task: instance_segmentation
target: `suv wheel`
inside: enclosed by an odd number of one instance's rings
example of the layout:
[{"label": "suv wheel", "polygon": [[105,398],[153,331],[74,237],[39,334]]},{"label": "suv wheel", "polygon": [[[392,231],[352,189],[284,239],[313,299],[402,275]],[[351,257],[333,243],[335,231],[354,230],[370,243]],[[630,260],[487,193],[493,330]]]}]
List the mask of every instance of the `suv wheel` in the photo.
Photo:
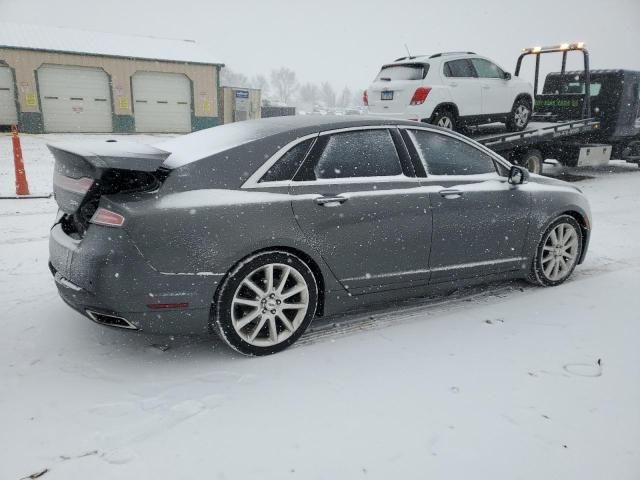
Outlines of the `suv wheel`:
[{"label": "suv wheel", "polygon": [[521,131],[525,129],[528,124],[531,117],[531,108],[528,101],[523,98],[519,98],[514,103],[511,114],[506,123],[507,129],[510,131]]},{"label": "suv wheel", "polygon": [[314,275],[306,263],[292,253],[281,251],[269,251],[256,254],[237,265],[225,279],[214,301],[212,327],[230,347],[245,355],[267,355],[281,351],[296,341],[304,332],[315,315],[318,301],[318,288]]},{"label": "suv wheel", "polygon": [[432,124],[445,129],[451,130],[455,130],[456,126],[456,119],[454,114],[450,110],[444,109],[442,110],[438,110],[433,117]]}]

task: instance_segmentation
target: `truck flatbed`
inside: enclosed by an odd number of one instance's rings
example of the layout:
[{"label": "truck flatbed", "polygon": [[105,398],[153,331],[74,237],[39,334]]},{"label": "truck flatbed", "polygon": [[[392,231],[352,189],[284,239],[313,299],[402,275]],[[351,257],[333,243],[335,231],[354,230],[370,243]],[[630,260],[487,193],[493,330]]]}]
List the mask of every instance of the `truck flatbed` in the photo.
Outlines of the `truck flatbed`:
[{"label": "truck flatbed", "polygon": [[471,131],[468,136],[476,141],[497,152],[512,151],[519,148],[537,146],[554,140],[597,130],[601,123],[594,118],[569,121],[557,122],[531,122],[526,129],[520,132],[507,132],[503,124],[494,124],[478,127]]}]

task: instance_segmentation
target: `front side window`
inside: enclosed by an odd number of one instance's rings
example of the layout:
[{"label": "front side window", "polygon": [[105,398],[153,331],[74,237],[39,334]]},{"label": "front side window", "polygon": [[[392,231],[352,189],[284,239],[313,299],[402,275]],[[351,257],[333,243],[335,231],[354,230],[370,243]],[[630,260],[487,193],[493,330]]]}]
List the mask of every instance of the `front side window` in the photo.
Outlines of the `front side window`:
[{"label": "front side window", "polygon": [[296,145],[289,150],[266,172],[258,183],[277,181],[284,181],[291,180],[303,162],[315,138],[311,138]]},{"label": "front side window", "polygon": [[476,77],[476,73],[472,64],[469,60],[465,59],[457,60],[450,61],[445,63],[444,68],[444,73],[446,77],[467,78]]},{"label": "front side window", "polygon": [[478,77],[483,78],[493,78],[504,79],[504,71],[497,66],[493,63],[485,59],[472,59],[471,61],[477,73]]},{"label": "front side window", "polygon": [[475,147],[455,138],[437,133],[419,130],[415,130],[411,133],[428,175],[472,175],[496,173],[496,168],[493,158]]},{"label": "front side window", "polygon": [[394,142],[388,129],[374,129],[339,133],[331,135],[323,139],[324,147],[317,145],[323,150],[315,155],[316,159],[312,170],[306,174],[304,180],[388,176],[396,176],[402,174],[401,163]]}]

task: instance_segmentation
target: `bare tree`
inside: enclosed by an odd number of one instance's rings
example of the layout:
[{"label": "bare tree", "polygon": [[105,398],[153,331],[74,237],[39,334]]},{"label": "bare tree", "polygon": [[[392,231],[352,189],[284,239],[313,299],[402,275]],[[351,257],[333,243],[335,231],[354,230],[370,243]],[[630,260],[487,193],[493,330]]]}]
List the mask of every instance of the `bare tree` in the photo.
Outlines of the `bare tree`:
[{"label": "bare tree", "polygon": [[313,83],[307,82],[300,87],[299,92],[299,97],[302,102],[308,103],[313,105],[317,103],[320,97],[320,91],[317,85]]},{"label": "bare tree", "polygon": [[295,72],[286,67],[279,67],[281,68],[271,71],[271,83],[274,89],[275,93],[282,102],[289,104],[298,87],[298,83]]},{"label": "bare tree", "polygon": [[351,90],[347,87],[345,86],[340,95],[339,101],[339,105],[344,108],[348,107],[351,105],[352,99],[352,94]]},{"label": "bare tree", "polygon": [[335,91],[329,82],[323,82],[321,86],[321,96],[327,107],[333,108],[336,104],[336,95]]},{"label": "bare tree", "polygon": [[221,70],[220,75],[220,81],[221,85],[225,86],[244,87],[248,87],[250,83],[248,77],[241,73],[232,71],[231,69],[225,67]]},{"label": "bare tree", "polygon": [[251,82],[251,86],[254,88],[260,89],[262,94],[263,98],[269,95],[270,87],[268,80],[263,74],[259,74],[252,77]]}]

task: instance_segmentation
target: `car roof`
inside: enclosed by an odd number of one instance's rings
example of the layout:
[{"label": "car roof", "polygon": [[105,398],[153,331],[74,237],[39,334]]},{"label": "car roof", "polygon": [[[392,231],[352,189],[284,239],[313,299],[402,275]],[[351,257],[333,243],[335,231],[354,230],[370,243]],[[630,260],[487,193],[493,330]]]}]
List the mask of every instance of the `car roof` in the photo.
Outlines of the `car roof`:
[{"label": "car roof", "polygon": [[366,116],[357,117],[340,115],[310,116],[295,115],[237,122],[214,127],[171,139],[155,145],[159,148],[171,153],[164,165],[168,168],[175,168],[248,143],[273,136],[281,135],[284,142],[295,140],[296,138],[322,131],[357,127],[387,125],[416,125],[416,122],[395,119]]}]

